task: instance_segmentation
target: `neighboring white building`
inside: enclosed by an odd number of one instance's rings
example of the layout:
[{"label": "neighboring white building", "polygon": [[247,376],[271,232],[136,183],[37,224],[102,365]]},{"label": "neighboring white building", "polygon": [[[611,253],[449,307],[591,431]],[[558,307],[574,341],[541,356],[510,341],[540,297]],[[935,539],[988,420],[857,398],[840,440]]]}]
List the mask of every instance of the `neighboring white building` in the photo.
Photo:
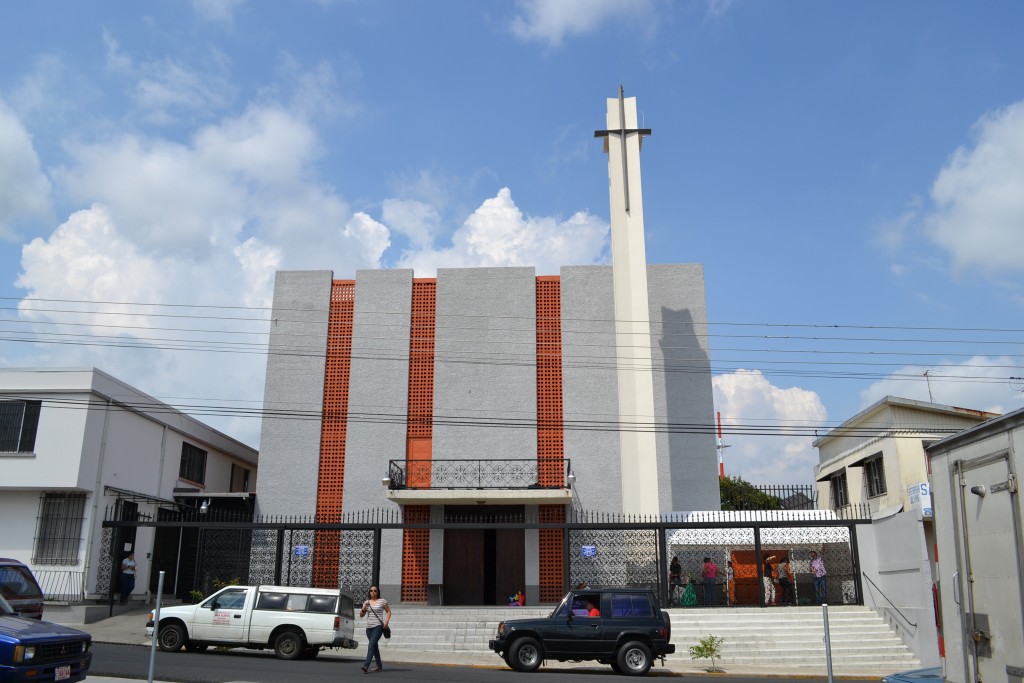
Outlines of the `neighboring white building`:
[{"label": "neighboring white building", "polygon": [[935,621],[933,586],[935,582],[935,538],[926,447],[945,437],[973,427],[998,415],[986,412],[902,398],[887,396],[849,419],[812,444],[819,450],[819,465],[815,466],[819,507],[837,509],[860,504],[870,510],[872,523],[858,529],[858,545],[865,605],[871,606],[888,620],[924,665],[939,664],[939,636]]},{"label": "neighboring white building", "polygon": [[935,441],[995,417],[998,414],[915,400],[886,396],[813,442],[819,453],[819,463],[816,467],[819,507],[837,509],[847,505],[866,504],[873,514],[902,506],[905,511],[920,505],[913,489],[929,480],[924,448]]},{"label": "neighboring white building", "polygon": [[[127,530],[117,548],[110,548],[113,535],[101,527],[108,510],[122,519],[157,517],[159,509],[201,504],[209,499],[215,507],[236,507],[245,505],[256,485],[257,451],[98,370],[94,369],[0,369],[0,516],[5,530],[0,536],[0,556],[16,558],[30,565],[47,595],[68,601],[105,594],[110,581],[111,553],[122,556],[129,545],[135,549],[138,568],[135,595],[144,595],[149,591],[151,570],[157,558],[169,555],[156,546],[157,534],[151,529]],[[162,545],[177,545],[177,538]]]}]

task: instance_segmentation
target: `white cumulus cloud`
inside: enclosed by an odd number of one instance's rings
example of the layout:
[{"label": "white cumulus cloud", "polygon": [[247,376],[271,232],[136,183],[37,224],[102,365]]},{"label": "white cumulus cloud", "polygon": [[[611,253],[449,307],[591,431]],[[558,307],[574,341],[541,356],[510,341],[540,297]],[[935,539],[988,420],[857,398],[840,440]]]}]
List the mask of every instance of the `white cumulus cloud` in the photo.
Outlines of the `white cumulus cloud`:
[{"label": "white cumulus cloud", "polygon": [[521,40],[541,42],[556,48],[567,37],[584,35],[595,31],[608,21],[624,21],[644,24],[654,12],[651,0],[520,0],[518,4],[519,12],[513,19],[511,25],[512,33]]},{"label": "white cumulus cloud", "polygon": [[[52,366],[96,366],[157,396],[183,399],[227,400],[262,396],[267,324],[265,310],[207,309],[198,306],[270,306],[273,275],[280,265],[276,250],[251,239],[230,249],[220,249],[205,263],[142,248],[116,224],[108,208],[98,204],[74,213],[47,238],[36,238],[22,248],[22,271],[16,283],[27,292],[19,307],[22,318],[33,322],[36,338],[49,341],[38,361]],[[218,427],[253,445],[258,442],[258,419],[219,420]],[[55,307],[38,299],[128,303],[80,304],[69,301]],[[161,304],[184,304],[196,306],[170,308]],[[238,318],[255,318],[253,323]]]},{"label": "white cumulus cloud", "polygon": [[[814,467],[818,462],[818,453],[811,445],[815,437],[786,434],[782,428],[798,430],[825,423],[828,414],[816,392],[796,387],[783,388],[772,385],[760,371],[739,370],[732,373],[716,376],[712,379],[716,410],[721,413],[725,442],[729,447],[724,452],[725,471],[728,476],[739,476],[753,484],[807,484],[813,482]],[[779,433],[760,435],[731,434],[729,428],[738,425],[766,428],[778,428]]]},{"label": "white cumulus cloud", "polygon": [[31,137],[15,113],[0,98],[0,178],[0,239],[12,239],[19,233],[18,222],[22,220],[33,220],[50,217],[51,183],[42,171],[40,162],[32,143]]},{"label": "white cumulus cloud", "polygon": [[930,191],[936,209],[927,219],[927,228],[933,240],[950,253],[955,268],[1010,272],[1024,269],[1024,185],[1024,102],[1017,103],[983,117],[975,124],[973,145],[957,148],[940,172]]},{"label": "white cumulus cloud", "polygon": [[961,362],[942,362],[941,367],[912,365],[900,368],[887,378],[876,382],[860,392],[860,401],[862,410],[887,395],[1003,414],[1024,406],[1024,394],[1014,388],[1017,384],[1008,378],[1022,375],[1019,360],[1011,357],[999,356],[975,356]]},{"label": "white cumulus cloud", "polygon": [[524,216],[513,200],[509,188],[502,188],[495,197],[485,200],[452,235],[451,246],[425,248],[405,254],[398,265],[416,269],[420,276],[428,276],[441,267],[514,266],[534,266],[539,274],[557,274],[562,265],[598,263],[606,250],[610,225],[582,210],[564,220],[553,217]]}]

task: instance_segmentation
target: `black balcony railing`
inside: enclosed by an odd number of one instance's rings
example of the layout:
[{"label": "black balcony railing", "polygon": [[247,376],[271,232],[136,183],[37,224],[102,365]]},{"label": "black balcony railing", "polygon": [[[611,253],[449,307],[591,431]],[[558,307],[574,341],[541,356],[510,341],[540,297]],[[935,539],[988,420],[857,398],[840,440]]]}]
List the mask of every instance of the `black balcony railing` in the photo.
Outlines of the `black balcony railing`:
[{"label": "black balcony railing", "polygon": [[466,460],[389,460],[389,488],[422,490],[437,489],[557,489],[566,488],[571,482],[570,460],[561,458],[536,458],[516,460],[490,460],[486,459]]}]

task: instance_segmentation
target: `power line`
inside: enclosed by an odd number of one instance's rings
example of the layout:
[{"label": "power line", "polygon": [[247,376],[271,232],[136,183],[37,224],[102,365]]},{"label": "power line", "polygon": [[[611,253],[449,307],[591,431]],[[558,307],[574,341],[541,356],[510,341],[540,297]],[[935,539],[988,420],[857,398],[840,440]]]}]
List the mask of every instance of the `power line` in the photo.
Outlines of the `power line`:
[{"label": "power line", "polygon": [[[315,410],[244,408],[200,404],[170,405],[119,399],[116,403],[127,409],[153,414],[174,414],[185,412],[191,415],[220,416],[329,422],[343,418],[349,423],[378,424],[406,424],[409,416],[404,412],[385,413],[349,411],[343,415]],[[717,434],[717,425],[712,421],[682,422],[609,420],[569,420],[559,421],[558,426],[567,431],[630,432],[649,432],[671,434]],[[836,424],[820,423],[795,424],[744,422],[725,425],[724,431],[731,435],[746,435],[800,437],[814,437],[837,429]],[[435,427],[496,428],[536,430],[548,425],[534,418],[485,417],[457,414],[435,414],[430,422]],[[84,398],[64,398],[41,394],[0,394],[0,400],[40,400],[54,408],[74,410],[105,410],[108,404]],[[907,424],[894,425],[883,430],[888,435],[907,438],[921,438],[922,433],[937,435],[958,433],[962,428]],[[832,436],[874,436],[880,433],[878,426],[845,427]]]}]

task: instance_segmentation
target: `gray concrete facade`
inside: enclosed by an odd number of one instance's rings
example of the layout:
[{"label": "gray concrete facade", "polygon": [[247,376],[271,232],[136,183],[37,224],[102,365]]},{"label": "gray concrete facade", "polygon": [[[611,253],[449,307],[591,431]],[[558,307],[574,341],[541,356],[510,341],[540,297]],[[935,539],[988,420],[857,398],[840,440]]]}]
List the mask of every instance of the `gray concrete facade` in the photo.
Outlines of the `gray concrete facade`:
[{"label": "gray concrete facade", "polygon": [[[536,431],[529,426],[536,420],[536,282],[533,268],[438,269],[435,353],[433,459],[531,459],[537,456]],[[525,422],[525,426],[515,426],[512,422]]]},{"label": "gray concrete facade", "polygon": [[[671,432],[661,431],[657,434],[659,492],[662,511],[720,510],[720,503],[715,435],[707,426],[714,424],[714,402],[712,390],[703,267],[699,264],[648,265],[648,276],[656,421],[676,426]],[[703,426],[703,429],[681,431],[680,426]]]},{"label": "gray concrete facade", "polygon": [[331,271],[279,271],[276,275],[263,408],[265,412],[261,427],[261,451],[270,455],[260,461],[260,476],[257,489],[257,511],[264,514],[285,515],[311,515],[315,513],[320,451],[321,419],[274,416],[279,412],[318,415],[322,409],[330,296],[333,275]]},{"label": "gray concrete facade", "polygon": [[[343,512],[366,510],[382,506],[382,479],[388,475],[388,460],[406,458],[410,328],[413,270],[359,270],[356,275],[357,282],[354,308],[347,430],[346,437]],[[380,588],[396,598],[400,595],[402,547],[402,533],[387,533],[382,536]]]},{"label": "gray concrete facade", "polygon": [[611,267],[601,266],[562,267],[560,275],[561,287],[564,447],[565,457],[569,459],[577,481],[574,490],[576,505],[585,509],[612,512],[622,512],[618,431],[606,429],[585,429],[587,425],[614,424],[618,419],[618,399]]},{"label": "gray concrete facade", "polygon": [[[536,432],[531,426],[536,417],[536,279],[532,268],[439,269],[437,287],[433,459],[531,459],[537,456]],[[317,411],[322,407],[324,364],[332,273],[281,271],[277,276],[265,402],[269,414],[263,423],[260,509],[275,514],[313,514],[319,463],[320,420],[276,419],[273,410]],[[357,272],[346,450],[344,508],[346,512],[381,506],[388,461],[406,456],[412,270],[367,270]],[[576,505],[590,510],[622,511],[618,432],[584,428],[615,423],[618,417],[612,272],[610,266],[577,266],[561,269],[563,392],[565,454],[576,475]],[[713,411],[703,272],[699,264],[648,266],[656,423],[712,425]],[[704,429],[698,433],[657,433],[659,497],[663,511],[719,509],[714,434]],[[401,547],[386,548],[390,560],[400,561]]]}]

